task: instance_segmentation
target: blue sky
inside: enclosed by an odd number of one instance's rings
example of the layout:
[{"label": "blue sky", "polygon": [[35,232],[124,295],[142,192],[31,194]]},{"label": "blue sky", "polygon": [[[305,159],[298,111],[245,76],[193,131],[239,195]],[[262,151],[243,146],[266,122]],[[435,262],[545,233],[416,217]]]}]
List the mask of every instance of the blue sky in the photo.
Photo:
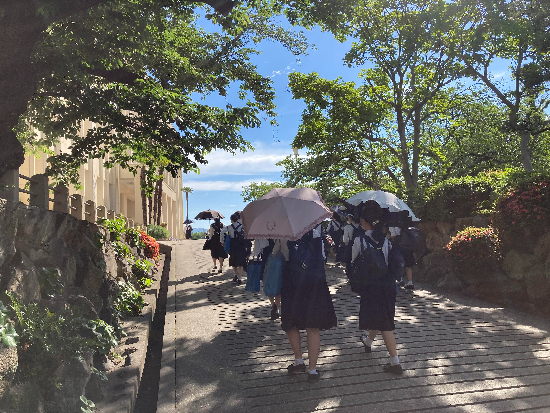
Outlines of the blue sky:
[{"label": "blue sky", "polygon": [[[333,39],[332,35],[316,29],[305,33],[311,43],[315,44],[315,49],[310,50],[308,55],[296,57],[280,45],[272,42],[262,42],[258,47],[263,53],[252,60],[261,74],[272,78],[276,92],[277,118],[278,126],[271,126],[267,120],[260,128],[242,130],[243,137],[253,145],[256,150],[234,155],[223,151],[215,151],[206,156],[209,163],[200,168],[200,174],[189,173],[183,176],[183,185],[193,188],[193,193],[189,195],[189,218],[193,219],[202,210],[213,209],[222,213],[226,218],[223,223],[229,223],[229,216],[234,212],[243,209],[246,204],[241,197],[242,187],[252,182],[272,182],[280,179],[281,169],[274,164],[293,153],[291,143],[297,132],[305,104],[300,100],[293,100],[290,92],[287,87],[289,73],[293,71],[306,73],[317,72],[322,77],[329,79],[340,77],[347,81],[355,81],[361,68],[349,68],[343,64],[343,57],[349,49],[349,44],[342,44]],[[196,228],[206,228],[209,221],[197,221],[192,225]]]}]

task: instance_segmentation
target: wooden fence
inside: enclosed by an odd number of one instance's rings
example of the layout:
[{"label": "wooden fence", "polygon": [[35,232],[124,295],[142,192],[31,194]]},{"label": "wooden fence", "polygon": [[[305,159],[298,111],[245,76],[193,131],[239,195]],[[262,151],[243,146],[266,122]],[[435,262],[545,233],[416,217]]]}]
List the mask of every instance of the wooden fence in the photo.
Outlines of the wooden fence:
[{"label": "wooden fence", "polygon": [[[53,211],[61,212],[70,214],[78,219],[88,221],[94,223],[100,218],[104,218],[111,219],[122,216],[113,210],[109,210],[103,205],[96,206],[95,202],[89,200],[85,202],[81,194],[69,194],[69,190],[66,186],[58,185],[54,187],[49,185],[49,179],[47,175],[43,174],[38,174],[30,177],[20,174],[18,170],[10,170],[2,178],[0,184],[0,197],[9,201],[15,202],[19,202],[19,192],[29,194],[29,205],[35,207],[49,210],[51,200],[53,203]],[[29,181],[29,189],[23,189],[19,187],[20,178]],[[133,220],[125,217],[126,223],[126,227],[137,227]],[[50,198],[50,191],[53,191],[53,198]]]}]

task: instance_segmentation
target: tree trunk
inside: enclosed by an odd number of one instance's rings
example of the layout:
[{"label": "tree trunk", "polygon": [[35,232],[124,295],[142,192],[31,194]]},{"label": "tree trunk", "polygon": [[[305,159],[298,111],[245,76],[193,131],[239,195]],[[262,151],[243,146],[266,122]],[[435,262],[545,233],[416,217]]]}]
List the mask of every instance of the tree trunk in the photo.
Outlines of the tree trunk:
[{"label": "tree trunk", "polygon": [[149,226],[152,222],[153,204],[153,196],[150,195],[148,198],[149,202],[148,220],[148,222]]},{"label": "tree trunk", "polygon": [[525,170],[532,173],[533,169],[531,158],[531,151],[529,145],[531,137],[531,133],[527,130],[521,130],[519,133],[521,139],[520,142],[520,158]]},{"label": "tree trunk", "polygon": [[141,167],[140,178],[141,193],[142,211],[143,223],[146,227],[147,223],[147,198],[145,190],[146,182],[145,167]]},{"label": "tree trunk", "polygon": [[162,212],[162,195],[163,193],[162,188],[163,179],[162,177],[157,181],[158,191],[158,208],[157,225],[160,225],[161,218]]}]

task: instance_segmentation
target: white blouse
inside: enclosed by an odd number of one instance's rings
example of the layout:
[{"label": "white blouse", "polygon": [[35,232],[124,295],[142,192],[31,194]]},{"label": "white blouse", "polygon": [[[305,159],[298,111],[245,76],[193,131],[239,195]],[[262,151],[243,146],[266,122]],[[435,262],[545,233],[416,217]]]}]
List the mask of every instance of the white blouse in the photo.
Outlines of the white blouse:
[{"label": "white blouse", "polygon": [[[357,256],[359,256],[361,249],[361,237],[356,237],[353,244],[352,249],[352,257],[351,261],[353,262]],[[388,263],[388,255],[391,248],[391,244],[387,238],[385,238],[384,243],[382,247],[382,251],[387,265]],[[363,249],[368,248],[367,241],[363,238]],[[366,235],[370,237],[374,241],[372,237],[372,230],[368,230],[370,231],[366,231]]]}]

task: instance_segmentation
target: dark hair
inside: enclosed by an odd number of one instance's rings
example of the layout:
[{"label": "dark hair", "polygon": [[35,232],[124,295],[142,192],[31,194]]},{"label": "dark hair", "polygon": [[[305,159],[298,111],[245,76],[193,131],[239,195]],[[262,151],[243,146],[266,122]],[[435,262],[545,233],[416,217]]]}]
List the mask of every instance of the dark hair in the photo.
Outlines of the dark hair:
[{"label": "dark hair", "polygon": [[384,219],[387,214],[376,201],[372,200],[368,200],[359,205],[359,217],[363,219],[371,224],[384,220]]},{"label": "dark hair", "polygon": [[235,222],[239,220],[240,218],[240,213],[238,212],[236,212],[230,216],[231,221]]}]

